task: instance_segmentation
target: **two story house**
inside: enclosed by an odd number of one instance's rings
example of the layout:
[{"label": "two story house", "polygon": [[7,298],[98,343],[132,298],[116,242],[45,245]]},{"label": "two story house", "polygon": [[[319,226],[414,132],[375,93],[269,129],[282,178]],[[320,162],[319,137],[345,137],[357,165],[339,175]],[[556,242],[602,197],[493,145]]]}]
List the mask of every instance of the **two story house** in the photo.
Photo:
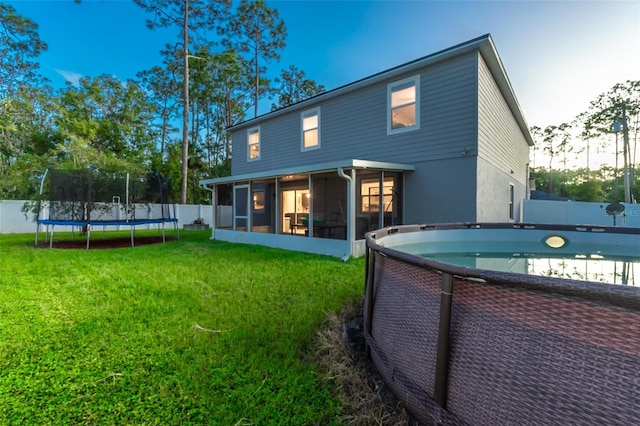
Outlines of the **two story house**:
[{"label": "two story house", "polygon": [[199,183],[213,194],[212,238],[336,256],[346,258],[364,254],[364,234],[368,231],[399,224],[458,222],[506,222],[519,220],[522,201],[527,195],[529,149],[533,142],[524,117],[490,35],[486,35],[382,72],[231,127],[233,147],[232,176],[203,180]]}]

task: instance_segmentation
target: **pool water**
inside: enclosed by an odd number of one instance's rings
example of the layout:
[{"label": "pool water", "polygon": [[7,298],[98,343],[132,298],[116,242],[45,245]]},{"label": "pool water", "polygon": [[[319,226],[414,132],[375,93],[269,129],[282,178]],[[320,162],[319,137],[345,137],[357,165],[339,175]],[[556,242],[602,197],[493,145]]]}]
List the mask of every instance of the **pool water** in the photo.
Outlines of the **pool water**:
[{"label": "pool water", "polygon": [[552,256],[546,253],[527,253],[523,252],[493,253],[467,252],[469,253],[435,253],[421,254],[425,257],[447,263],[481,269],[486,269],[540,276],[545,276],[635,286],[640,286],[640,258],[616,256],[606,257],[599,254],[590,254],[576,253],[572,255]]},{"label": "pool water", "polygon": [[[430,231],[422,234],[416,233],[420,238],[412,242],[407,242],[407,237],[392,247],[398,250],[454,265],[465,266],[472,268],[569,279],[636,286],[640,286],[640,238],[636,235],[623,240],[616,236],[602,234],[593,236],[582,233],[559,233],[544,231],[534,234],[528,231],[510,231],[506,232],[482,230],[466,230],[461,232],[457,231]],[[547,244],[548,236],[561,235],[561,247],[552,247]]]}]

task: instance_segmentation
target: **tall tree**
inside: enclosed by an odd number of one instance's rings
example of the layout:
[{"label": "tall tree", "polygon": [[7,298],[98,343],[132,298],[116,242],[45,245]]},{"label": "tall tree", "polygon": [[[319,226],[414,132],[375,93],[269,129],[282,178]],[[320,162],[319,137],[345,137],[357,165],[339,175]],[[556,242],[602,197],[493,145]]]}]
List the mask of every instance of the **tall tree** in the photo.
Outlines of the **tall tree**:
[{"label": "tall tree", "polygon": [[[560,192],[562,196],[566,195],[564,189],[567,178],[567,154],[572,151],[570,130],[571,126],[566,123],[562,123],[559,125],[552,125],[548,126],[542,131],[543,149],[548,156],[549,160],[549,174],[553,174],[553,161],[556,155],[561,154],[563,155],[562,159],[563,167],[561,178],[561,185]],[[553,193],[553,185],[554,179],[550,176],[549,183],[549,192]]]},{"label": "tall tree", "polygon": [[285,107],[301,101],[321,93],[325,91],[324,85],[318,85],[315,81],[306,78],[304,70],[300,70],[295,66],[291,64],[287,70],[282,69],[280,77],[276,78],[275,82],[280,84],[278,104],[272,104],[271,109],[273,111],[277,109]]},{"label": "tall tree", "polygon": [[215,67],[212,74],[214,84],[213,91],[213,96],[217,106],[214,116],[216,131],[216,144],[222,148],[221,157],[223,163],[228,163],[231,156],[231,138],[226,129],[244,120],[246,111],[250,106],[249,98],[251,89],[247,84],[247,70],[242,65],[242,61],[234,51],[227,51],[214,56],[213,62],[220,65]]},{"label": "tall tree", "polygon": [[221,21],[225,19],[230,6],[230,0],[133,0],[136,4],[154,15],[154,20],[147,20],[147,27],[151,29],[170,27],[178,27],[182,46],[177,52],[181,56],[183,64],[183,102],[182,141],[181,194],[180,199],[181,203],[186,203],[188,184],[189,129],[189,71],[190,47],[193,41],[197,43],[197,38],[202,38],[198,31],[214,30],[220,26]]},{"label": "tall tree", "polygon": [[[37,73],[39,65],[34,59],[47,49],[47,45],[39,37],[37,24],[30,20],[18,14],[12,6],[0,3],[0,174],[22,154],[21,150],[31,136],[30,129],[34,129],[32,124],[40,121],[36,118],[37,106],[43,97],[36,87],[46,80]],[[35,103],[30,102],[35,99]]]},{"label": "tall tree", "polygon": [[[622,133],[624,171],[623,176],[625,184],[625,202],[630,203],[633,192],[635,155],[631,153],[631,139],[637,141],[639,129],[638,124],[640,117],[640,80],[630,81],[614,85],[609,91],[598,96],[596,100],[592,101],[589,110],[585,115],[585,124],[603,134],[612,133]],[[616,146],[616,164],[619,153]]]},{"label": "tall tree", "polygon": [[60,135],[57,130],[54,122],[58,109],[50,87],[23,86],[9,99],[0,100],[0,198],[27,198],[31,195],[25,188],[29,187],[28,176],[33,176],[35,171],[40,172],[45,168],[48,162],[55,159],[52,153],[61,141]]},{"label": "tall tree", "polygon": [[532,163],[531,168],[535,168],[539,167],[537,161],[537,155],[542,149],[542,145],[541,145],[543,137],[542,134],[542,129],[538,126],[530,126],[530,132],[534,140],[534,145],[530,151],[530,155],[532,155],[531,161]]},{"label": "tall tree", "polygon": [[39,64],[34,59],[47,49],[47,44],[40,39],[38,33],[38,25],[29,19],[19,15],[12,6],[0,3],[0,100],[5,98],[16,91],[21,84],[31,84],[43,78],[37,74]]},{"label": "tall tree", "polygon": [[554,125],[550,125],[545,128],[542,133],[543,143],[543,151],[548,155],[549,161],[549,167],[548,171],[549,175],[549,183],[548,192],[553,194],[553,161],[558,152],[558,147],[557,140],[559,136],[558,130],[558,126]]},{"label": "tall tree", "polygon": [[155,104],[158,115],[159,123],[159,137],[160,139],[159,148],[160,160],[164,159],[166,151],[166,147],[168,139],[175,129],[171,124],[172,120],[177,116],[177,109],[180,97],[181,90],[178,84],[168,69],[156,66],[148,70],[142,71],[136,75],[140,80],[142,86],[149,96],[151,101]]},{"label": "tall tree", "polygon": [[592,140],[596,138],[598,134],[594,129],[590,123],[585,119],[587,113],[581,113],[574,119],[573,127],[581,129],[580,133],[580,137],[584,144],[584,148],[579,151],[586,153],[586,171],[587,179],[589,179],[591,174],[591,160]]},{"label": "tall tree", "polygon": [[562,184],[563,186],[563,196],[566,192],[564,188],[567,178],[567,154],[572,152],[574,150],[571,141],[571,135],[570,133],[571,125],[567,123],[561,123],[558,127],[558,152],[562,152],[563,174]]},{"label": "tall tree", "polygon": [[254,118],[258,113],[258,103],[262,93],[268,92],[268,81],[260,77],[266,71],[266,67],[260,64],[260,60],[267,62],[274,59],[279,62],[280,56],[279,51],[284,48],[287,34],[285,25],[277,10],[269,8],[263,0],[242,0],[236,12],[230,20],[225,32],[227,39],[223,41],[229,49],[248,55],[247,63],[250,68],[254,83],[253,101],[254,105]]},{"label": "tall tree", "polygon": [[204,130],[204,134],[202,138],[208,166],[212,168],[229,158],[227,127],[236,124],[244,119],[245,111],[248,107],[246,101],[250,89],[247,85],[246,71],[236,53],[232,51],[213,54],[204,49],[198,52],[198,56],[206,59],[194,64],[197,71],[194,75],[194,84],[192,88],[197,99],[198,107],[197,112],[201,117],[200,122]]},{"label": "tall tree", "polygon": [[133,81],[123,82],[111,76],[103,75],[94,79],[87,77],[82,78],[78,86],[68,85],[61,93],[59,98],[60,106],[60,116],[56,125],[60,131],[84,141],[93,148],[110,155],[140,164],[148,163],[155,137],[149,125],[155,115],[155,107],[148,99],[146,93]]}]

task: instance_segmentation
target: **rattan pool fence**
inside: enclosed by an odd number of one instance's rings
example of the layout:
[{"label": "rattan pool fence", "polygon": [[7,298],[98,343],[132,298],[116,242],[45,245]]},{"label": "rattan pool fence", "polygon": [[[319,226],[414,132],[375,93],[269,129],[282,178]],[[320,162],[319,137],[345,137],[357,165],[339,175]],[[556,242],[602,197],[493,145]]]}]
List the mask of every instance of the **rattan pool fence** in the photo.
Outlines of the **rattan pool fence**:
[{"label": "rattan pool fence", "polygon": [[586,424],[608,424],[623,425],[640,424],[640,288],[629,287],[458,267],[401,252],[383,245],[384,235],[400,232],[420,232],[421,226],[400,226],[376,231],[366,235],[367,244],[364,315],[367,350],[383,379],[421,424],[515,425]]}]

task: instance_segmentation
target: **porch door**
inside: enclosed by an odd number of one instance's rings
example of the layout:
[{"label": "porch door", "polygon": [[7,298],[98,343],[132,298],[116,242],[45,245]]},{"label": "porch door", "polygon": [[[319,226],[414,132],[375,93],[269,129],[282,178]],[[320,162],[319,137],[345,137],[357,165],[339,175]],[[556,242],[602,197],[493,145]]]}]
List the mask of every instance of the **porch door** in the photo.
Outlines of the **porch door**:
[{"label": "porch door", "polygon": [[282,229],[283,233],[300,234],[305,235],[307,229],[308,223],[309,205],[310,193],[308,189],[293,189],[282,191],[282,216],[283,220]]},{"label": "porch door", "polygon": [[402,174],[394,172],[372,172],[365,174],[363,173],[359,179],[359,194],[360,200],[359,209],[356,220],[356,238],[361,240],[366,232],[377,229],[402,223],[402,214],[401,210],[402,204],[401,194]]},{"label": "porch door", "polygon": [[381,216],[382,220],[382,227],[397,225],[401,222],[400,218],[401,212],[401,175],[398,173],[382,172],[382,185],[380,189],[381,195],[381,200],[382,212]]},{"label": "porch door", "polygon": [[236,185],[234,189],[234,198],[233,202],[234,208],[234,231],[248,231],[249,223],[249,185]]},{"label": "porch door", "polygon": [[252,232],[272,232],[271,228],[273,224],[272,188],[273,184],[259,183],[254,183],[251,188],[252,197],[251,210],[251,228]]}]

